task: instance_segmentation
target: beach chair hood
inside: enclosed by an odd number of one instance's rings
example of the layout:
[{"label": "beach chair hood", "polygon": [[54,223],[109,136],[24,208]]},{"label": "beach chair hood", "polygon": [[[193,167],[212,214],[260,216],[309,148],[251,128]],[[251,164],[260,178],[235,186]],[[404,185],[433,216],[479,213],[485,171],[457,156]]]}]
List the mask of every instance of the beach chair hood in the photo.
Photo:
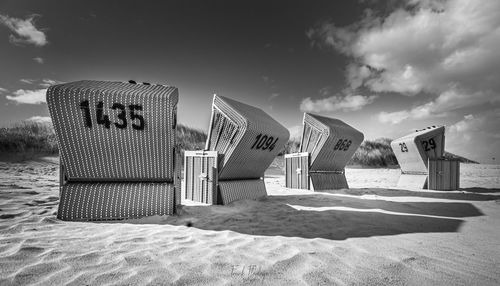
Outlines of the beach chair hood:
[{"label": "beach chair hood", "polygon": [[340,120],[321,116],[309,113],[304,113],[303,130],[300,152],[309,152],[311,161],[310,166],[310,171],[342,171],[357,149],[364,139],[363,133]]},{"label": "beach chair hood", "polygon": [[429,127],[415,132],[394,140],[390,143],[392,148],[400,166],[402,173],[407,174],[427,174],[428,160],[431,159],[443,159],[445,143],[445,129],[444,125],[439,127]]},{"label": "beach chair hood", "polygon": [[213,101],[211,122],[206,147],[209,150],[217,151],[222,154],[221,163],[219,167],[219,180],[234,179],[254,179],[263,177],[265,171],[283,148],[289,138],[289,130],[283,126],[262,110],[258,108],[224,97],[215,95]]},{"label": "beach chair hood", "polygon": [[59,144],[61,160],[66,169],[66,175],[71,179],[87,181],[115,181],[119,180],[134,181],[169,181],[173,179],[173,151],[175,143],[176,108],[178,100],[178,91],[175,87],[159,85],[139,85],[122,82],[112,82],[84,80],[75,82],[52,86],[47,90],[47,101]]}]

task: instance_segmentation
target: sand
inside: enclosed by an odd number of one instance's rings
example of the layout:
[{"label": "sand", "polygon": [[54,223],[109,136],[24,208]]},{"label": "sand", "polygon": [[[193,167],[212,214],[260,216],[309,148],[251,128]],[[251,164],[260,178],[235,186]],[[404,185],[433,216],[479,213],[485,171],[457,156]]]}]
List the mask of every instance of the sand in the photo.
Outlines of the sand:
[{"label": "sand", "polygon": [[19,163],[0,163],[0,285],[291,285],[500,285],[500,166],[476,165],[462,165],[460,191],[447,192],[393,189],[399,177],[399,169],[347,169],[347,177],[351,188],[323,193],[284,189],[284,176],[275,170],[268,173],[265,180],[269,196],[261,201],[240,201],[227,206],[208,206],[186,201],[178,216],[154,217],[111,223],[85,223],[60,221],[55,218],[58,202],[58,171],[57,158]]}]

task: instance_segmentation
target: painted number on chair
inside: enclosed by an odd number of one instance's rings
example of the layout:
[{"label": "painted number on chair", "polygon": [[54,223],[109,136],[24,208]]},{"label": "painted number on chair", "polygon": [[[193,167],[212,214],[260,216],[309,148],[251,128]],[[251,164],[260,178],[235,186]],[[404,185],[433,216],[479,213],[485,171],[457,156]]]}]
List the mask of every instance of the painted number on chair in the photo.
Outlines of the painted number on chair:
[{"label": "painted number on chair", "polygon": [[408,152],[408,149],[405,143],[399,143],[400,149],[401,147],[401,152]]},{"label": "painted number on chair", "polygon": [[[106,128],[109,129],[112,123],[116,128],[120,129],[124,129],[130,126],[136,130],[144,130],[145,126],[145,121],[142,115],[137,113],[143,110],[143,106],[133,104],[126,106],[120,103],[114,103],[109,107],[104,107],[104,101],[98,101],[95,106],[95,123],[98,125],[102,125]],[[93,123],[92,116],[90,108],[90,104],[88,100],[85,100],[80,103],[80,109],[82,110],[83,116],[84,125],[89,128],[93,128]],[[110,109],[116,111],[117,116],[116,116],[118,120],[115,122],[111,122],[108,115],[103,113],[105,109]],[[128,120],[127,117],[127,108],[128,110]]]},{"label": "painted number on chair", "polygon": [[352,141],[347,139],[339,139],[334,147],[334,150],[345,151],[347,151],[351,145],[352,143]]},{"label": "painted number on chair", "polygon": [[422,141],[422,145],[424,148],[424,149],[426,152],[436,148],[436,144],[434,139],[432,138],[427,141]]},{"label": "painted number on chair", "polygon": [[278,140],[278,138],[274,138],[273,136],[263,135],[264,134],[260,134],[256,136],[255,141],[251,147],[251,149],[255,149],[266,150],[272,151],[275,147],[275,145]]}]

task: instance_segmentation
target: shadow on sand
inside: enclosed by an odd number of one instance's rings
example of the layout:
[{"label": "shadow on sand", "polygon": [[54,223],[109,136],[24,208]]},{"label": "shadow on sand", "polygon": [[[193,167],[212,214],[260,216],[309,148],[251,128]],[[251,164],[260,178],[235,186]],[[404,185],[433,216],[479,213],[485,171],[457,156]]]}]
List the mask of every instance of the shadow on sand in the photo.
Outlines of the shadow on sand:
[{"label": "shadow on sand", "polygon": [[[316,193],[302,195],[270,196],[260,201],[238,201],[226,206],[182,206],[181,216],[175,216],[168,220],[167,224],[180,225],[189,225],[200,229],[221,231],[228,230],[245,234],[271,236],[278,236],[343,240],[348,238],[413,233],[448,232],[456,232],[464,221],[460,218],[484,215],[481,211],[471,204],[462,202],[395,202],[379,200],[370,200],[348,197],[337,197],[325,194]],[[359,189],[350,189],[347,193],[354,193],[367,194],[369,190]],[[422,193],[410,192],[420,195]]]},{"label": "shadow on sand", "polygon": [[324,192],[335,194],[344,194],[356,196],[369,195],[373,195],[389,197],[415,197],[439,199],[474,201],[481,201],[498,200],[500,199],[500,195],[493,195],[493,193],[500,193],[500,189],[478,188],[463,188],[458,191],[438,191],[440,192],[432,191],[412,191],[400,189],[370,188],[359,188],[355,189],[347,189],[328,191]]}]

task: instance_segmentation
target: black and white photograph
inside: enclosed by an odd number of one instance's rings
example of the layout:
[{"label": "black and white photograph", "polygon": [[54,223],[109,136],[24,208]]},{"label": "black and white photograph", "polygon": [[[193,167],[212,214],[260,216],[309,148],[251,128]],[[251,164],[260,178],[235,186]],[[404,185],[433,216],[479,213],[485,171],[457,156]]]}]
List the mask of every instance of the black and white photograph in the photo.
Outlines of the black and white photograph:
[{"label": "black and white photograph", "polygon": [[499,0],[347,0],[335,1],[143,0],[0,0],[0,285],[464,285],[500,285],[500,8]]}]

